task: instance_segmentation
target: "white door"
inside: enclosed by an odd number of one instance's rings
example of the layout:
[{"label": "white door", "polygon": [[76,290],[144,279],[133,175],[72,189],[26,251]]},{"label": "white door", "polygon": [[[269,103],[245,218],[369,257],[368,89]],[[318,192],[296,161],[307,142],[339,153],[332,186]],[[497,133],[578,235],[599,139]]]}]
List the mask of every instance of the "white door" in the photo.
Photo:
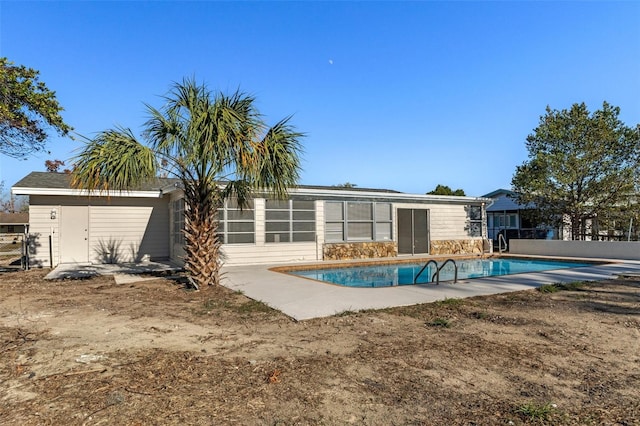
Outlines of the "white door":
[{"label": "white door", "polygon": [[61,209],[61,219],[59,240],[60,246],[60,263],[86,263],[89,261],[88,230],[88,206],[63,206]]}]

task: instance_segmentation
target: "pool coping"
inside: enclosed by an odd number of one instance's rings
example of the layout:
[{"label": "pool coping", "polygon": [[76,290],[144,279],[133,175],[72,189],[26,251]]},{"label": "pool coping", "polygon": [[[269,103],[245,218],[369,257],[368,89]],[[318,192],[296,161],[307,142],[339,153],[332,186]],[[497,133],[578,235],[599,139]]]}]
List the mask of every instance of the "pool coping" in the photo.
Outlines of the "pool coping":
[{"label": "pool coping", "polygon": [[[608,279],[627,274],[640,274],[640,261],[599,258],[576,258],[545,256],[522,256],[510,255],[504,257],[519,258],[566,260],[581,262],[600,262],[602,263],[583,267],[482,278],[464,279],[455,284],[448,282],[397,286],[393,287],[358,288],[333,285],[306,278],[278,272],[284,267],[323,267],[353,264],[369,264],[390,259],[360,260],[353,262],[344,261],[334,262],[316,262],[231,266],[223,267],[224,276],[221,284],[231,289],[243,292],[246,296],[264,303],[298,321],[330,316],[345,312],[413,305],[432,302],[449,298],[463,298],[532,289],[547,284],[577,281],[592,281]],[[406,257],[398,260],[416,261],[418,257]],[[435,257],[427,258],[423,256],[419,258],[427,260]]]}]

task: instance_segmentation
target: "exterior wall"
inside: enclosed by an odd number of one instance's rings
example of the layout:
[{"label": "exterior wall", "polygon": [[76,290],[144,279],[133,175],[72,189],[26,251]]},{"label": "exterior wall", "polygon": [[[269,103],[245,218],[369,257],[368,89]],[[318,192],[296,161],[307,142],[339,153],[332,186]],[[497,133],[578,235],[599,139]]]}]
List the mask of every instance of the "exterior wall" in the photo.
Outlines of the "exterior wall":
[{"label": "exterior wall", "polygon": [[509,254],[538,255],[569,257],[596,258],[634,260],[640,260],[640,242],[620,242],[598,241],[571,241],[549,240],[514,240],[510,241]]},{"label": "exterior wall", "polygon": [[60,206],[57,199],[40,200],[45,197],[30,196],[29,207],[30,222],[29,233],[29,242],[28,247],[31,265],[35,266],[54,267],[59,263],[59,221],[56,217],[55,221],[51,219],[51,211],[55,210],[57,215],[60,210]]},{"label": "exterior wall", "polygon": [[[317,237],[316,242],[265,243],[265,200],[259,198],[254,200],[255,244],[226,244],[222,246],[222,251],[224,264],[228,266],[251,264],[260,264],[281,263],[299,261],[316,261],[322,259],[322,245],[324,241],[324,205],[322,201],[315,201],[316,213],[316,227]],[[172,250],[170,259],[177,263],[182,263],[184,256],[184,250],[182,245],[174,243],[172,234],[171,241]],[[173,214],[171,211],[171,222]]]},{"label": "exterior wall", "polygon": [[[83,197],[65,196],[30,196],[30,253],[32,265],[49,266],[52,260],[54,266],[60,262],[60,248],[59,237],[62,211],[64,206],[88,206],[88,218],[89,222],[88,239],[89,261],[93,263],[125,262],[138,261],[146,259],[167,259],[169,255],[169,231],[168,198]],[[49,238],[51,237],[51,260]],[[55,218],[51,219],[53,210]]]},{"label": "exterior wall", "polygon": [[259,264],[280,263],[300,261],[314,261],[322,259],[321,247],[324,240],[324,205],[322,201],[315,201],[316,213],[316,224],[317,242],[309,242],[265,243],[265,199],[254,199],[255,227],[255,244],[226,244],[222,246],[222,252],[225,257],[224,263],[229,266],[251,264]]},{"label": "exterior wall", "polygon": [[467,224],[467,213],[465,209],[465,205],[453,204],[432,204],[427,207],[430,211],[430,235],[432,243],[435,241],[446,240],[458,240],[483,239],[480,237],[471,237],[465,228]]},{"label": "exterior wall", "polygon": [[[394,213],[399,208],[420,208],[429,210],[430,255],[465,254],[482,254],[484,250],[484,238],[486,238],[486,221],[483,227],[482,236],[478,237],[471,237],[467,229],[468,219],[466,205],[456,204],[435,203],[433,204],[394,204]],[[396,219],[398,218],[394,217],[394,224],[397,224]]]},{"label": "exterior wall", "polygon": [[[383,200],[392,203],[392,240],[383,242],[349,242],[325,244],[325,223],[324,200],[315,200],[316,216],[316,242],[265,243],[265,200],[261,198],[254,199],[255,240],[254,244],[223,244],[222,249],[224,265],[231,266],[253,264],[270,264],[303,261],[313,261],[339,259],[354,259],[397,256],[397,212],[398,208],[419,209],[428,209],[430,213],[430,231],[431,245],[437,250],[429,254],[475,254],[483,252],[483,237],[471,237],[468,230],[468,216],[465,204],[451,202],[415,203],[397,203],[390,200]],[[184,256],[184,251],[181,245],[174,242],[171,235],[171,260],[180,264]],[[168,222],[170,227],[173,223],[172,212]],[[486,239],[486,223],[482,232]]]}]

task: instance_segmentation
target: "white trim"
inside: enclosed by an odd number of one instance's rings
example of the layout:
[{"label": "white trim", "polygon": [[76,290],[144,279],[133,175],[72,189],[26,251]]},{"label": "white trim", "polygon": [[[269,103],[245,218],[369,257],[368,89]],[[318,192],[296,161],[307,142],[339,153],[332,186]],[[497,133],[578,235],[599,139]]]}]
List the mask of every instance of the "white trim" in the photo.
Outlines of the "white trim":
[{"label": "white trim", "polygon": [[160,198],[164,195],[162,190],[144,191],[90,191],[77,189],[61,188],[35,188],[13,187],[11,189],[12,195],[34,195],[67,196],[78,196],[101,197],[124,197],[147,198]]},{"label": "white trim", "polygon": [[390,192],[364,191],[353,191],[337,189],[320,189],[298,188],[289,189],[290,194],[310,195],[319,196],[333,196],[337,195],[356,198],[368,198],[372,197],[379,198],[393,199],[434,201],[460,203],[479,202],[490,203],[493,199],[482,197],[460,196],[445,196],[439,195],[402,193]]}]

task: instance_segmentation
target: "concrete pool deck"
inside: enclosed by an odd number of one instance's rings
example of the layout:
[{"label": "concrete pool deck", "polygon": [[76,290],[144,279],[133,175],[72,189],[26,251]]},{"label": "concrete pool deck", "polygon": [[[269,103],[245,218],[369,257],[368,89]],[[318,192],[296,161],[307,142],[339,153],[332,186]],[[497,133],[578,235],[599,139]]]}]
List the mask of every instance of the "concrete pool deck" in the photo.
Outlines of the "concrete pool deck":
[{"label": "concrete pool deck", "polygon": [[[375,288],[352,288],[333,285],[270,270],[275,267],[290,266],[304,266],[328,265],[321,262],[294,264],[236,266],[223,268],[224,275],[223,285],[233,290],[240,291],[248,297],[263,302],[296,320],[304,320],[335,315],[342,312],[403,306],[432,302],[449,298],[461,298],[511,292],[535,288],[545,284],[579,281],[592,281],[608,279],[627,274],[640,275],[640,261],[629,261],[598,259],[570,259],[582,261],[602,261],[611,263],[592,265],[584,267],[493,277],[460,280],[457,284],[441,281],[440,285],[430,284]],[[556,258],[540,257],[538,258],[561,260]]]},{"label": "concrete pool deck", "polygon": [[[570,260],[582,262],[607,262],[584,267],[483,278],[464,279],[455,284],[443,281],[439,285],[429,284],[374,288],[351,288],[334,285],[271,270],[273,268],[291,267],[292,268],[342,265],[354,264],[354,261],[231,266],[223,268],[222,285],[233,290],[240,291],[248,297],[263,302],[297,321],[330,316],[347,311],[357,311],[428,303],[449,298],[461,298],[510,292],[535,288],[545,284],[579,281],[594,281],[614,278],[620,275],[640,275],[640,261],[626,260],[571,258]],[[146,262],[135,264],[100,265],[61,264],[48,274],[45,279],[78,279],[101,275],[113,275],[117,284],[156,279],[179,270],[179,266],[166,262]],[[367,264],[382,261],[426,261],[424,257],[398,257],[396,258],[367,260],[358,262]],[[508,255],[509,258],[534,258],[552,260],[568,260],[554,257]]]}]

